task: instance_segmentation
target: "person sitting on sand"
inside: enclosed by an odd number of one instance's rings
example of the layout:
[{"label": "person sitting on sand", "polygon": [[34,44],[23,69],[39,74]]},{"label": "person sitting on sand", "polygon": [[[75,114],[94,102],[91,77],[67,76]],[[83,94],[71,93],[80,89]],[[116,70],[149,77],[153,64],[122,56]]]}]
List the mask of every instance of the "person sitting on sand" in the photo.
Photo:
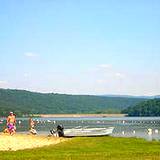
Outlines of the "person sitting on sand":
[{"label": "person sitting on sand", "polygon": [[29,118],[29,129],[31,130],[29,130],[31,134],[35,134],[33,135],[37,134],[37,132],[35,128],[35,123],[32,118]]},{"label": "person sitting on sand", "polygon": [[12,136],[14,134],[16,130],[16,125],[15,127],[16,123],[16,119],[15,114],[12,113],[14,112],[10,112],[8,117],[7,118],[7,125],[8,131]]}]

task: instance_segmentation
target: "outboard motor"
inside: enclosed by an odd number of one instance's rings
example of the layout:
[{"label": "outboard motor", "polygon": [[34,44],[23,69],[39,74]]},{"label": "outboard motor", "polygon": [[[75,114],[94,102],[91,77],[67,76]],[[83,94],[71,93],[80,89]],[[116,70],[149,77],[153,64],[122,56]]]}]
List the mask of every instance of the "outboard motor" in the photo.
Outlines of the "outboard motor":
[{"label": "outboard motor", "polygon": [[59,137],[64,137],[64,129],[63,125],[58,125],[57,128],[57,132]]}]

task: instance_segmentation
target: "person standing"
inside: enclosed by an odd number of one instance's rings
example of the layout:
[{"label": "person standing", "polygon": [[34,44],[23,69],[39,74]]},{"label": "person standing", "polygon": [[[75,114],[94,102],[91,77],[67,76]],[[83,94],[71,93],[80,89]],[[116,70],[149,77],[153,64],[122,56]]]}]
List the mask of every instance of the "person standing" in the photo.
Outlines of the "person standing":
[{"label": "person standing", "polygon": [[13,135],[16,131],[16,119],[15,114],[12,113],[14,112],[10,112],[8,117],[7,118],[7,127],[10,134]]}]

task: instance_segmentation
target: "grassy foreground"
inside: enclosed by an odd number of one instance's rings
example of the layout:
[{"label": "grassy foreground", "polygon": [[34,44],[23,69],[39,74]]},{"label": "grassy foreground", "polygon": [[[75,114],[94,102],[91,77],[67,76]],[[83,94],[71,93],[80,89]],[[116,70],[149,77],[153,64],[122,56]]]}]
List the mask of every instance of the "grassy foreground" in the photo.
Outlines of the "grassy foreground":
[{"label": "grassy foreground", "polygon": [[105,137],[86,137],[82,138],[74,138],[68,141],[63,142],[56,145],[53,145],[46,147],[41,148],[24,150],[20,151],[9,151],[11,152],[1,151],[0,154],[0,160],[55,160],[105,160],[109,159],[110,160],[160,160],[160,142],[152,141],[154,142],[149,142],[142,139],[130,138],[125,138]]}]

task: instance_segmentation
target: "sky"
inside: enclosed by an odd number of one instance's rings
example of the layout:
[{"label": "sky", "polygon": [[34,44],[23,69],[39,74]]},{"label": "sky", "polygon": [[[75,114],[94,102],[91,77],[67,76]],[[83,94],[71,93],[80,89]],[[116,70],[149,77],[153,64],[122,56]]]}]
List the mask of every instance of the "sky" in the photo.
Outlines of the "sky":
[{"label": "sky", "polygon": [[22,89],[39,92],[47,92],[71,94],[82,94],[101,95],[105,94],[136,95],[160,95],[160,4],[160,0],[134,0],[130,1],[126,0],[63,0],[6,0],[4,1],[0,0],[0,88]]}]

